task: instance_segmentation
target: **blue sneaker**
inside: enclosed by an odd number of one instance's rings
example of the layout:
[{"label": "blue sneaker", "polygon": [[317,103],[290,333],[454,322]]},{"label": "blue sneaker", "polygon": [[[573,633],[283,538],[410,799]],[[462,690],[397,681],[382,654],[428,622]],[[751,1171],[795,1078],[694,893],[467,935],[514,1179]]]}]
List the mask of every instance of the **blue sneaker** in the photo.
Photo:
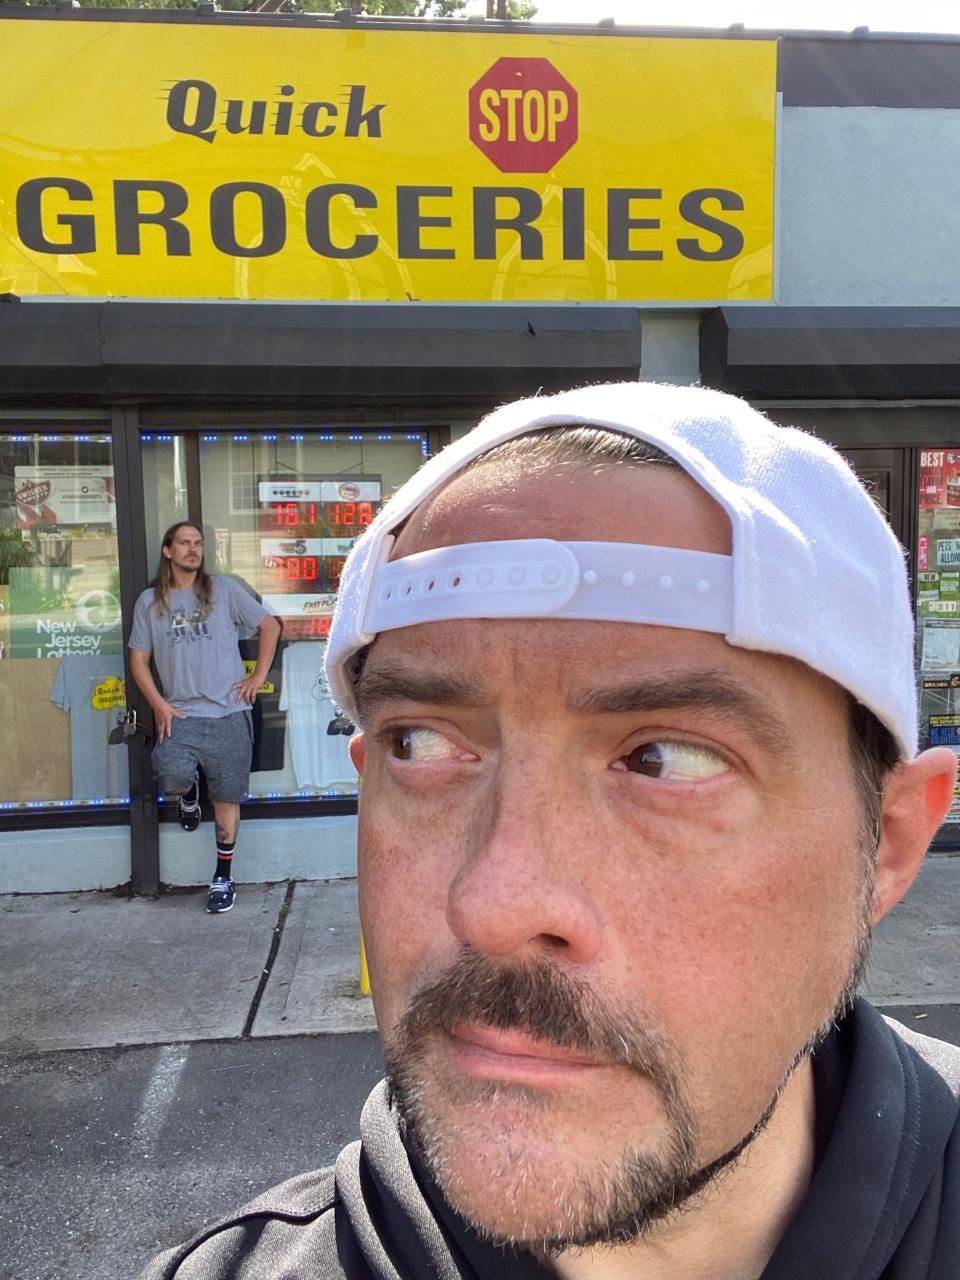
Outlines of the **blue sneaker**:
[{"label": "blue sneaker", "polygon": [[225,877],[215,877],[211,882],[206,911],[211,914],[222,913],[232,909],[235,902],[235,887],[233,879]]}]

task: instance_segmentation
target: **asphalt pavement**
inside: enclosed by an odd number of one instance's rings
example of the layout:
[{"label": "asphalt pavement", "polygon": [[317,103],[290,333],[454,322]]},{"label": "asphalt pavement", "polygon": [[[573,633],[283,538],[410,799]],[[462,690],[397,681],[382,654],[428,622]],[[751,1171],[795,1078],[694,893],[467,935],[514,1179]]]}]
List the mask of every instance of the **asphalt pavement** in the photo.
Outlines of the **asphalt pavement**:
[{"label": "asphalt pavement", "polygon": [[229,1040],[12,1056],[0,1060],[3,1195],[0,1199],[0,1280],[132,1280],[155,1253],[192,1235],[198,1228],[290,1176],[329,1163],[355,1135],[363,1101],[383,1072],[378,1039],[371,1033],[275,1039]]},{"label": "asphalt pavement", "polygon": [[[96,893],[0,897],[0,1182],[0,1280],[132,1280],[149,1256],[289,1175],[328,1163],[355,1134],[362,1101],[383,1071],[370,1000],[361,994],[355,884],[349,880],[240,887],[237,908],[221,918],[204,914],[205,893],[189,891],[146,900]],[[929,858],[908,897],[876,930],[865,990],[874,1003],[914,1029],[960,1044],[960,857]]]}]

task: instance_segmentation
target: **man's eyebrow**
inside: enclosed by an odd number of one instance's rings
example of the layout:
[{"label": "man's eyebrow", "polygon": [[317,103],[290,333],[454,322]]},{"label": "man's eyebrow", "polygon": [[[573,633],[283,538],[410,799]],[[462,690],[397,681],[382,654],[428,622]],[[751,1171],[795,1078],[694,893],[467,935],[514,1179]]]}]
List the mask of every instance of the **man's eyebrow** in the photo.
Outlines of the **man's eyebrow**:
[{"label": "man's eyebrow", "polygon": [[571,701],[571,710],[583,715],[686,710],[739,722],[763,747],[782,752],[790,741],[789,728],[761,694],[747,688],[724,673],[713,670],[705,670],[674,677],[667,676],[630,682],[606,688],[584,691]]},{"label": "man's eyebrow", "polygon": [[438,705],[480,706],[490,701],[490,691],[480,678],[416,671],[404,667],[385,665],[371,670],[365,667],[354,689],[357,704],[362,718],[375,706],[399,701]]},{"label": "man's eyebrow", "polygon": [[[570,708],[575,714],[588,715],[682,710],[735,721],[765,748],[782,753],[790,742],[789,729],[763,696],[716,670],[704,669],[674,677],[668,676],[627,682],[609,687],[584,691],[570,700]],[[385,665],[372,670],[364,669],[354,691],[362,720],[375,705],[403,702],[449,706],[478,707],[489,703],[494,695],[480,677],[415,671],[403,666]]]}]

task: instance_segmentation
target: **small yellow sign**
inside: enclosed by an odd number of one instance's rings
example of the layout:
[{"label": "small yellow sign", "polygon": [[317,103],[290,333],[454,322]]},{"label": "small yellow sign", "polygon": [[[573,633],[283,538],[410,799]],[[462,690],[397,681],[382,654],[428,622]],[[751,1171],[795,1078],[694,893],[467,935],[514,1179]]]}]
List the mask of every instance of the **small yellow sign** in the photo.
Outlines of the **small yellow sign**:
[{"label": "small yellow sign", "polygon": [[456,31],[262,26],[56,19],[0,19],[0,291],[26,295],[295,300],[596,302],[766,300],[773,296],[776,41]]},{"label": "small yellow sign", "polygon": [[[271,694],[275,693],[275,686],[273,682],[268,681],[258,687],[258,693],[263,694]],[[256,668],[256,661],[252,660],[244,660],[244,666],[247,676],[252,675]]]},{"label": "small yellow sign", "polygon": [[109,677],[96,685],[91,698],[91,706],[97,711],[105,711],[126,707],[125,688],[125,681],[118,677]]}]

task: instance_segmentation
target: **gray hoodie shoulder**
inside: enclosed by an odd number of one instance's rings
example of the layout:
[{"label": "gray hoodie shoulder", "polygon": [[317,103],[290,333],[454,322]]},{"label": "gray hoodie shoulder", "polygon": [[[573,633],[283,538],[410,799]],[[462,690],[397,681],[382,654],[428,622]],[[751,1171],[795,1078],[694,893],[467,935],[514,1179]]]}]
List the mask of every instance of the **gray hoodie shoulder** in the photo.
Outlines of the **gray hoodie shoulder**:
[{"label": "gray hoodie shoulder", "polygon": [[335,1214],[337,1195],[333,1167],[297,1176],[271,1189],[236,1212],[204,1229],[189,1241],[159,1255],[141,1274],[138,1280],[281,1280],[345,1280],[347,1274],[338,1261]]}]

